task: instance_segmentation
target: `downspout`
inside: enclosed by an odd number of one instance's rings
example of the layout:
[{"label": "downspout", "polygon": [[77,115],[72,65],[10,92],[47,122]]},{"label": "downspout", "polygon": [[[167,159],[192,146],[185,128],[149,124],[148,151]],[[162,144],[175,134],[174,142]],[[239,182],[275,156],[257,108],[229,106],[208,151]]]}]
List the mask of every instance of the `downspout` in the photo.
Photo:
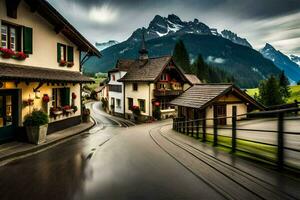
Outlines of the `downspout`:
[{"label": "downspout", "polygon": [[125,105],[126,107],[125,102],[125,82],[122,82],[123,88],[123,116],[124,120],[126,116],[125,113]]},{"label": "downspout", "polygon": [[151,90],[150,92],[151,87],[151,83],[148,83],[149,87],[149,117],[152,117],[152,113],[150,109],[151,107],[151,102],[152,104],[151,99],[151,95],[150,97]]}]

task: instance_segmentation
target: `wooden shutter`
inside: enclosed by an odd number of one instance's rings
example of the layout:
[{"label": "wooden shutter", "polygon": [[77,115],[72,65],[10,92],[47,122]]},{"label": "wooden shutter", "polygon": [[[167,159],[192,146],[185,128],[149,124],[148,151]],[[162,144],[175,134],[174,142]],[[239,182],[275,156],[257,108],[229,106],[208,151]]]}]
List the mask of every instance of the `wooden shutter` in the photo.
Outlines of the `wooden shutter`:
[{"label": "wooden shutter", "polygon": [[23,27],[23,49],[24,53],[28,54],[32,54],[33,52],[33,32],[32,28],[27,27]]},{"label": "wooden shutter", "polygon": [[57,43],[57,62],[60,63],[61,59],[61,44],[59,43]]},{"label": "wooden shutter", "polygon": [[61,88],[60,91],[61,102],[61,106],[71,105],[70,104],[70,88]]},{"label": "wooden shutter", "polygon": [[70,62],[74,62],[74,48],[72,46],[68,46],[67,49],[67,61]]}]

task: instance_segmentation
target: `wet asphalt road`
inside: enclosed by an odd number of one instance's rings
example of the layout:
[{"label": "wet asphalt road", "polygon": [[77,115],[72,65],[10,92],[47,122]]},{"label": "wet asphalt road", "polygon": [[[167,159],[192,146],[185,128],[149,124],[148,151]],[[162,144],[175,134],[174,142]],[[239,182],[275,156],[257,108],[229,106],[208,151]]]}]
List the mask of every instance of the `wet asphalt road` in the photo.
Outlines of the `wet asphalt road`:
[{"label": "wet asphalt road", "polygon": [[55,147],[40,153],[11,163],[4,166],[0,167],[0,199],[16,199],[20,200],[25,199],[72,199],[223,199],[223,197],[210,187],[191,173],[158,147],[149,136],[149,131],[154,128],[166,122],[158,124],[148,124],[125,128],[117,126],[118,123],[107,120],[104,127],[99,124],[105,119],[94,111],[98,124],[91,133],[75,137],[72,139]]}]

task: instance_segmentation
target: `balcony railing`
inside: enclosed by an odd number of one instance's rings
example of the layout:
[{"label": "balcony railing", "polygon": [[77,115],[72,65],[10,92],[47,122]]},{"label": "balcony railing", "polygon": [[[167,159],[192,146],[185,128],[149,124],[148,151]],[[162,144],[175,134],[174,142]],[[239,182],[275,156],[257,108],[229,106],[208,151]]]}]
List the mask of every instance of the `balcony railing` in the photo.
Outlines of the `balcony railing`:
[{"label": "balcony railing", "polygon": [[183,93],[183,90],[160,90],[156,89],[155,91],[154,89],[154,96],[178,96]]}]

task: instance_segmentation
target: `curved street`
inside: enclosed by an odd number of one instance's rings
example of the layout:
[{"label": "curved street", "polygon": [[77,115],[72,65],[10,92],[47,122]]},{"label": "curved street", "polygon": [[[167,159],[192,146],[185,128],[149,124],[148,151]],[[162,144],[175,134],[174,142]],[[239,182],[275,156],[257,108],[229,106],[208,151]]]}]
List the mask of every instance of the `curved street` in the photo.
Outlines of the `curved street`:
[{"label": "curved street", "polygon": [[[260,168],[255,165],[237,159],[233,168],[226,162],[233,162],[222,153],[215,155],[217,159],[202,154],[206,150],[193,147],[193,141],[184,138],[178,134],[172,134],[169,138],[170,130],[170,120],[150,124],[136,125],[125,120],[109,116],[101,111],[99,103],[91,103],[87,106],[92,109],[92,114],[97,123],[95,127],[86,134],[82,134],[52,148],[42,152],[0,167],[0,187],[1,199],[131,199],[242,199],[299,199],[299,180]],[[248,174],[256,170],[251,176]]]}]

